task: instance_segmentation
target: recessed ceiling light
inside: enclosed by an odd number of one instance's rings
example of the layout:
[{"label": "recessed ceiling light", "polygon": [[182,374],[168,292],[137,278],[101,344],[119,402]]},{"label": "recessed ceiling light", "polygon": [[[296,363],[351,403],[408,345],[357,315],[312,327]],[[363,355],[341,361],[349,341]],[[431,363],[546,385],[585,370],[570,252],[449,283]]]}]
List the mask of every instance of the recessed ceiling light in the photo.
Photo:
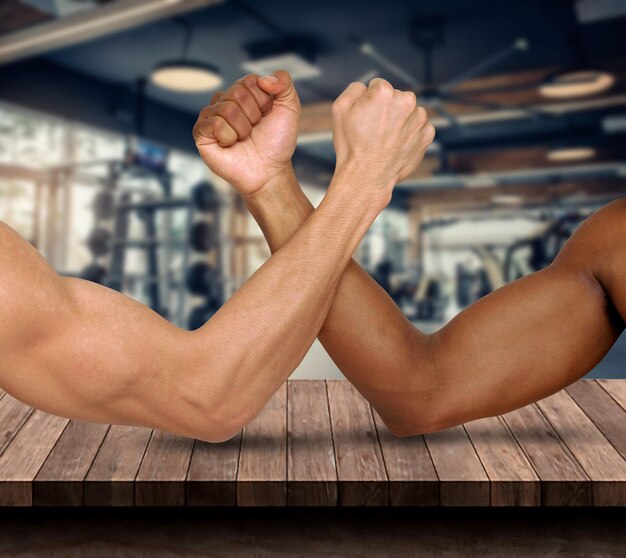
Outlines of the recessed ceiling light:
[{"label": "recessed ceiling light", "polygon": [[547,154],[547,160],[554,162],[568,162],[588,159],[594,157],[596,153],[595,149],[590,147],[573,147],[569,148],[563,148],[551,150]]},{"label": "recessed ceiling light", "polygon": [[506,194],[496,195],[492,196],[492,202],[501,205],[520,205],[524,202],[524,198],[520,195]]},{"label": "recessed ceiling light", "polygon": [[220,86],[223,81],[222,77],[217,69],[206,64],[191,62],[182,60],[161,63],[155,67],[150,76],[151,81],[156,85],[162,88],[175,91],[187,93],[197,93],[211,90]]},{"label": "recessed ceiling light", "polygon": [[539,87],[539,93],[545,97],[558,99],[587,96],[600,93],[612,87],[615,82],[615,77],[611,74],[607,72],[595,71],[579,71],[566,73],[553,77],[548,81]]}]

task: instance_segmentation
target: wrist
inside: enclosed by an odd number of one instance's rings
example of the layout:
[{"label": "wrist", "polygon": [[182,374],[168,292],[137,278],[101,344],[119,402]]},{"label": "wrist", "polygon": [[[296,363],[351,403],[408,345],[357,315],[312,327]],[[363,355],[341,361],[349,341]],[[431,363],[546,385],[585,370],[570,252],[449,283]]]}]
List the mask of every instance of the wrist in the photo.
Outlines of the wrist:
[{"label": "wrist", "polygon": [[298,184],[292,164],[289,162],[283,167],[276,169],[252,191],[242,194],[245,204],[262,204],[274,201],[280,199],[281,195],[287,194],[293,190]]},{"label": "wrist", "polygon": [[299,224],[309,216],[313,208],[309,200],[301,189],[291,164],[282,172],[277,174],[263,184],[260,188],[249,194],[241,195],[248,210],[260,223],[280,221],[284,224],[296,220]]},{"label": "wrist", "polygon": [[391,201],[391,196],[396,180],[392,177],[384,177],[372,171],[371,166],[355,160],[349,160],[338,164],[329,187],[329,193],[340,190],[346,192],[353,200],[355,204],[378,215]]}]

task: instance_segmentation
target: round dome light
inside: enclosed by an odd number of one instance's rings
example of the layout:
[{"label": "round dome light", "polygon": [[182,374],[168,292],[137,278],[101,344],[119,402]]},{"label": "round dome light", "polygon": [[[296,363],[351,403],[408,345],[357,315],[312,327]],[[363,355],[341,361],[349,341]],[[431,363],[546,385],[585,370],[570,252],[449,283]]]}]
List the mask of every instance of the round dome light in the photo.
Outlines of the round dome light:
[{"label": "round dome light", "polygon": [[150,76],[151,81],[156,85],[162,88],[175,91],[187,93],[197,93],[211,90],[220,86],[223,81],[222,77],[217,69],[205,64],[190,62],[182,60],[161,63],[155,67]]},{"label": "round dome light", "polygon": [[549,151],[547,155],[547,159],[552,162],[566,162],[584,160],[594,157],[596,153],[595,149],[590,147],[572,147],[568,148],[562,148]]},{"label": "round dome light", "polygon": [[538,88],[542,96],[555,99],[572,98],[592,95],[600,93],[612,87],[615,82],[615,77],[611,74],[607,72],[595,71],[580,71],[566,73],[553,77]]}]

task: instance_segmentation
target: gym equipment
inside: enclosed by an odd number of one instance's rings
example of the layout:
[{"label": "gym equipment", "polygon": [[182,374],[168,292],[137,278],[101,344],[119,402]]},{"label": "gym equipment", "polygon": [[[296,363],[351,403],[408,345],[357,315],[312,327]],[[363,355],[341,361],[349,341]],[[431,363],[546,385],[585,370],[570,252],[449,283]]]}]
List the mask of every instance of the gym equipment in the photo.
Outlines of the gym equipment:
[{"label": "gym equipment", "polygon": [[188,326],[189,330],[196,330],[203,326],[209,319],[211,319],[216,312],[218,308],[210,305],[203,305],[193,309],[190,313],[188,320]]},{"label": "gym equipment", "polygon": [[111,247],[111,234],[109,230],[102,228],[95,228],[89,235],[87,239],[87,245],[91,253],[95,256],[102,256],[108,253]]},{"label": "gym equipment", "polygon": [[167,211],[168,210],[189,208],[191,202],[186,198],[160,198],[158,199],[152,199],[130,202],[132,201],[125,201],[118,204],[115,208],[121,211],[137,211],[144,215],[152,211],[163,210]]},{"label": "gym equipment", "polygon": [[420,320],[435,321],[442,321],[444,316],[443,314],[446,306],[446,300],[444,296],[444,290],[441,281],[433,277],[424,276],[419,286],[416,296],[416,318]]},{"label": "gym equipment", "polygon": [[203,181],[194,186],[191,191],[191,195],[192,201],[197,211],[202,212],[210,212],[218,209],[220,202],[218,194],[213,185],[207,181]]},{"label": "gym equipment", "polygon": [[542,235],[532,238],[521,240],[511,245],[507,250],[504,262],[504,275],[507,282],[513,281],[529,273],[543,269],[551,264],[574,231],[583,219],[581,215],[573,214],[560,219],[553,223]]},{"label": "gym equipment", "polygon": [[487,271],[483,266],[476,270],[470,270],[462,262],[456,265],[456,296],[458,307],[464,307],[468,306],[477,300],[490,293],[494,288]]},{"label": "gym equipment", "polygon": [[113,218],[114,213],[114,207],[115,201],[113,193],[107,190],[99,191],[94,198],[93,205],[94,213],[97,219],[106,220]]},{"label": "gym equipment", "polygon": [[378,284],[389,294],[391,294],[391,276],[393,269],[393,265],[391,261],[387,260],[382,260],[376,267],[373,277]]},{"label": "gym equipment", "polygon": [[189,291],[193,294],[201,296],[207,296],[214,295],[217,282],[217,276],[215,270],[207,263],[203,261],[199,261],[190,266],[186,274],[186,284]]},{"label": "gym equipment", "polygon": [[214,228],[212,224],[206,221],[198,221],[191,226],[189,237],[189,241],[191,246],[195,251],[203,253],[209,251],[215,245],[214,232]]},{"label": "gym equipment", "polygon": [[96,263],[91,263],[84,268],[81,274],[81,277],[86,280],[99,284],[103,284],[105,278],[107,274],[107,270],[103,265]]}]

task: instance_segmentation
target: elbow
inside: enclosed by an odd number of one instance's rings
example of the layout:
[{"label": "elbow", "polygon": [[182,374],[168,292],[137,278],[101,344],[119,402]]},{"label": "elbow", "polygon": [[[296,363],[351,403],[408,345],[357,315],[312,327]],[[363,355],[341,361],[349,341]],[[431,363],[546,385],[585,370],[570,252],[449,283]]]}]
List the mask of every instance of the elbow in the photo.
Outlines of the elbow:
[{"label": "elbow", "polygon": [[457,424],[448,416],[417,413],[406,413],[399,416],[387,419],[383,419],[384,424],[393,436],[400,438],[404,438],[437,432],[451,427]]},{"label": "elbow", "polygon": [[184,434],[195,439],[211,443],[220,443],[228,441],[239,434],[246,425],[248,420],[242,416],[232,414],[226,417],[211,410],[207,410],[203,415],[202,419],[187,423],[189,424],[184,428]]}]

